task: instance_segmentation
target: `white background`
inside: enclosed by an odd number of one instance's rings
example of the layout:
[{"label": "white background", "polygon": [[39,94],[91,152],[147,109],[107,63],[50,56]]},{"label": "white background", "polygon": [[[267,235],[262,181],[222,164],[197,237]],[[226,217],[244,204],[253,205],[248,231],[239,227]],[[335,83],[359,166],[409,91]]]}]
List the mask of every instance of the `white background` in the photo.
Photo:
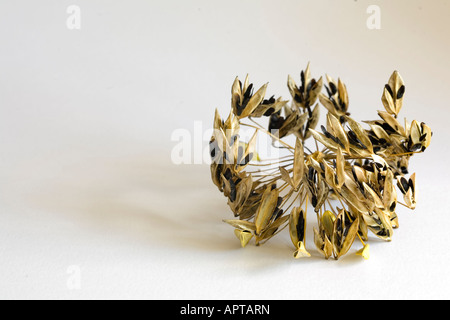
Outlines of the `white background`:
[{"label": "white background", "polygon": [[[349,1],[157,1],[43,0],[39,1],[1,1],[0,10],[0,298],[87,299],[99,298],[202,299],[366,299],[450,298],[449,254],[448,245],[449,224],[448,122],[450,2],[442,0]],[[376,119],[383,87],[393,70],[399,70],[407,86],[401,117],[427,122],[434,132],[431,148],[410,160],[411,172],[417,172],[418,205],[415,211],[398,207],[400,226],[390,244],[371,238],[371,258],[367,262],[353,254],[361,246],[356,243],[347,256],[338,261],[322,259],[309,239],[311,259],[294,260],[289,236],[281,235],[261,247],[250,245],[242,250],[230,227],[220,221],[232,216],[225,199],[212,184],[208,165],[174,165],[171,161],[171,133],[181,127],[193,133],[195,121],[202,121],[205,129],[212,123],[215,107],[224,115],[229,112],[231,81],[248,73],[255,87],[269,81],[268,95],[288,97],[287,74],[296,78],[310,60],[313,76],[341,77],[349,91],[351,114],[358,120]],[[381,30],[368,30],[366,8],[373,3],[381,7]],[[68,5],[78,5],[81,10],[81,30],[69,30],[66,25]],[[315,217],[309,217],[308,234],[311,240]]]}]

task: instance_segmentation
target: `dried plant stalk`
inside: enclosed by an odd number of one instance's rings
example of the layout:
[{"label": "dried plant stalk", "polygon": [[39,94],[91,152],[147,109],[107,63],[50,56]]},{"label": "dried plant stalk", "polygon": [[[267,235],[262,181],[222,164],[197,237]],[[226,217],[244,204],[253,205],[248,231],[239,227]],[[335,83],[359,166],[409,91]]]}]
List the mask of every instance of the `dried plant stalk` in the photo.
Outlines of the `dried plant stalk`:
[{"label": "dried plant stalk", "polygon": [[[337,259],[346,254],[357,238],[364,246],[355,253],[369,259],[368,230],[383,240],[391,241],[394,229],[398,227],[397,202],[413,210],[416,205],[415,172],[407,179],[409,158],[414,154],[423,152],[430,144],[432,132],[426,124],[415,120],[403,126],[397,118],[403,103],[405,85],[399,73],[395,71],[384,88],[381,99],[385,111],[378,111],[379,120],[364,121],[370,128],[365,128],[351,117],[348,111],[349,101],[346,86],[339,78],[337,82],[332,78],[326,75],[327,85],[323,84],[322,77],[316,81],[311,75],[309,64],[300,75],[300,87],[290,75],[287,84],[292,99],[291,103],[281,97],[265,99],[268,83],[253,93],[253,87],[247,75],[243,84],[237,76],[232,86],[231,111],[227,119],[222,119],[216,109],[214,121],[214,132],[210,142],[212,181],[227,198],[236,219],[223,220],[235,228],[235,234],[244,248],[253,237],[257,246],[262,244],[287,227],[295,249],[294,258],[311,256],[305,246],[306,217],[308,204],[312,206],[317,216],[318,225],[314,230],[314,242],[319,252],[327,259],[331,257]],[[257,132],[266,134],[282,148],[289,150],[293,154],[277,161],[267,162],[260,159],[256,152]],[[248,142],[240,141],[239,131],[241,126],[253,127],[257,130]],[[319,103],[326,109],[326,122],[317,129],[320,114]],[[262,117],[269,117],[267,130],[253,119]],[[311,136],[317,149],[312,151],[304,145]],[[290,145],[282,139],[291,135],[295,136],[295,146]],[[404,203],[399,202],[397,189],[403,197]],[[274,168],[260,169],[271,164]]]}]

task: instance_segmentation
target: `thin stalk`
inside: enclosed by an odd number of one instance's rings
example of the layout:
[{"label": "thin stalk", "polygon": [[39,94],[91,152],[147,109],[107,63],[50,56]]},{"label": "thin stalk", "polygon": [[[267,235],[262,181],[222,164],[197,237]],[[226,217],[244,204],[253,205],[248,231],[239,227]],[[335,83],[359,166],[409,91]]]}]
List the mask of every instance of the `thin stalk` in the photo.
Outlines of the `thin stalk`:
[{"label": "thin stalk", "polygon": [[259,127],[255,126],[249,124],[241,123],[241,125],[250,127],[255,129],[264,131],[265,133],[269,135],[273,138],[277,140],[289,150],[292,152],[294,152],[295,148],[291,146],[274,135],[268,131]]}]

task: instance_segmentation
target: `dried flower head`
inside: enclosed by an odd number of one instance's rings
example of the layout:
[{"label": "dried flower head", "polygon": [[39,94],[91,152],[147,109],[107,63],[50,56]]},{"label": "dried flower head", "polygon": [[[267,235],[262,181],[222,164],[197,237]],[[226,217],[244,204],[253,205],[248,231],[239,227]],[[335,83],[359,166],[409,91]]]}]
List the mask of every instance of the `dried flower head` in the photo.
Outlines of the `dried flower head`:
[{"label": "dried flower head", "polygon": [[[292,99],[291,103],[279,97],[265,98],[267,83],[255,92],[247,76],[243,83],[236,77],[232,86],[231,111],[227,119],[222,119],[216,110],[214,121],[214,132],[210,142],[211,159],[211,175],[213,182],[226,197],[235,219],[223,220],[235,228],[235,234],[244,248],[253,237],[257,246],[262,244],[287,227],[295,249],[294,258],[311,256],[305,246],[305,238],[308,204],[312,206],[317,217],[318,225],[314,230],[314,242],[319,252],[326,258],[333,257],[337,259],[347,253],[357,238],[364,246],[355,253],[369,259],[368,230],[386,242],[392,239],[393,229],[398,228],[397,203],[414,210],[416,203],[415,173],[407,179],[409,158],[414,154],[423,152],[430,145],[432,131],[425,123],[416,121],[400,123],[397,118],[402,107],[405,85],[399,73],[395,71],[384,88],[381,100],[386,111],[377,111],[380,119],[366,122],[368,128],[351,118],[348,111],[349,101],[346,86],[340,79],[336,81],[327,75],[327,84],[323,84],[322,77],[317,80],[311,77],[309,65],[301,74],[299,87],[290,75],[287,84]],[[257,132],[268,135],[277,146],[288,151],[290,155],[274,160],[261,160],[256,151]],[[240,126],[254,128],[255,132],[249,141],[240,141]],[[320,108],[318,101],[327,110],[325,123],[318,128]],[[253,119],[268,116],[268,130]],[[312,152],[305,144],[308,139],[315,142],[316,150]],[[295,136],[295,145],[291,146],[282,138]],[[398,200],[397,188],[403,196],[404,204]]]}]

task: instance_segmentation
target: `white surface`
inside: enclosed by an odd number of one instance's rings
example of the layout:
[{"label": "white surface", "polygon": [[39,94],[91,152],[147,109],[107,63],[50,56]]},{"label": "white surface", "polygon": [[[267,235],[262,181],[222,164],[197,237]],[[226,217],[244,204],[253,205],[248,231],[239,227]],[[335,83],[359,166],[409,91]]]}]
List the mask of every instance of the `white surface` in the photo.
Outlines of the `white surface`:
[{"label": "white surface", "polygon": [[[366,25],[368,1],[77,1],[44,1],[2,1],[0,5],[0,182],[0,298],[71,298],[232,299],[398,298],[449,298],[448,199],[448,89],[450,13],[449,1],[377,1],[381,9],[381,30],[369,30]],[[183,128],[193,131],[193,121],[204,121],[205,127],[212,122],[215,107],[224,115],[229,109],[231,83],[236,75],[243,77],[248,73],[257,87],[270,80],[268,93],[287,97],[286,78],[289,73],[297,78],[309,60],[315,77],[328,73],[343,79],[349,91],[351,112],[356,119],[375,119],[383,86],[395,68],[401,72],[407,87],[402,117],[424,121],[432,127],[434,133],[431,148],[411,160],[411,171],[417,171],[418,205],[416,211],[399,208],[400,226],[390,244],[371,239],[371,260],[363,261],[351,253],[339,261],[324,261],[309,242],[313,258],[299,261],[291,258],[292,247],[286,234],[276,238],[263,246],[240,249],[231,229],[220,220],[231,216],[226,201],[210,181],[208,165],[171,165],[170,152],[175,143],[169,139],[174,129]],[[66,29],[67,7],[74,4],[81,8],[81,30]],[[79,288],[71,291],[74,267],[80,271]],[[314,217],[308,227],[310,239]]]}]

